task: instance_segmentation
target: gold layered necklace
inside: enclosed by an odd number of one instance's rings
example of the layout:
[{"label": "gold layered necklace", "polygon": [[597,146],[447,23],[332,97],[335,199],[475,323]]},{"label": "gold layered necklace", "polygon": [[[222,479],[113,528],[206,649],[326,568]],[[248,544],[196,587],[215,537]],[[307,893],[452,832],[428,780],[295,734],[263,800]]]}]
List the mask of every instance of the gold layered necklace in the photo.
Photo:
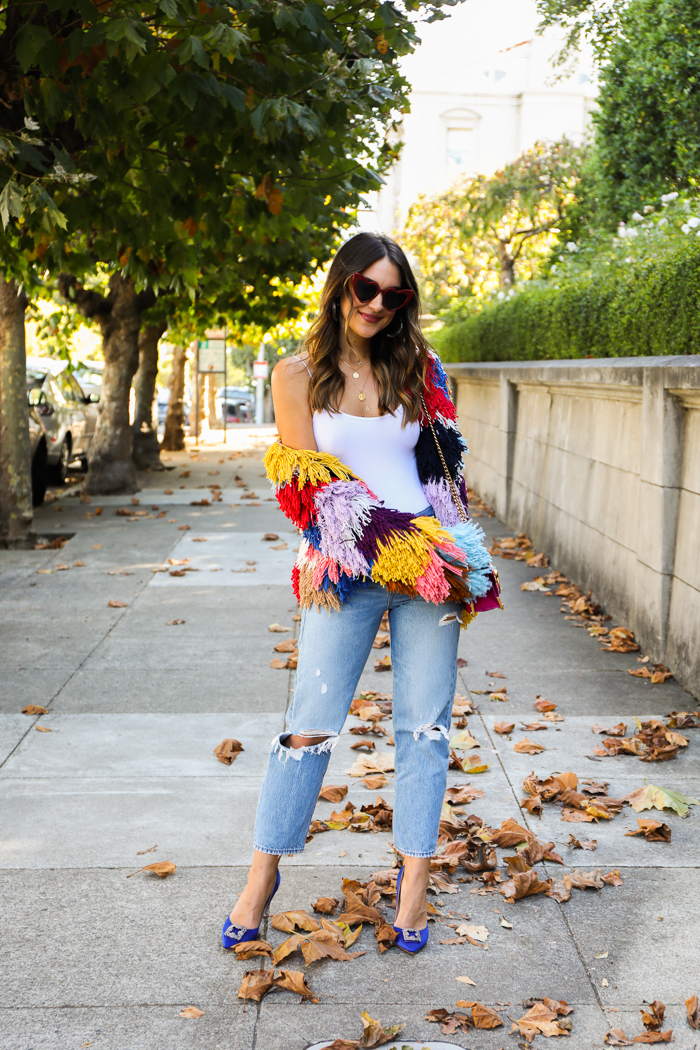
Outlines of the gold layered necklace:
[{"label": "gold layered necklace", "polygon": [[[360,373],[358,370],[364,362],[362,362],[354,367],[350,365],[348,367],[352,368],[352,374],[353,384],[358,392],[358,400],[362,403],[366,402],[366,396],[364,392],[371,369],[371,367],[368,371],[361,389],[355,381],[360,378]],[[369,406],[365,405],[365,412],[369,413],[370,409]]]}]

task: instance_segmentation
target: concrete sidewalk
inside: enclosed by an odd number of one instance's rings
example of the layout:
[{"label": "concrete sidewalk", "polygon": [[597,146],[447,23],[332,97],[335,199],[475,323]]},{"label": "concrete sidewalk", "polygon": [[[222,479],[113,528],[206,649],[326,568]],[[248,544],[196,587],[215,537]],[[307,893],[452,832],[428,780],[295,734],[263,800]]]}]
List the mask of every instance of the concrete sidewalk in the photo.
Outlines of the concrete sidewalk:
[{"label": "concrete sidewalk", "polygon": [[[450,771],[449,785],[472,783],[486,794],[466,808],[495,828],[510,816],[556,847],[568,869],[619,869],[624,885],[574,893],[564,905],[540,894],[508,905],[500,893],[475,893],[482,883],[456,883],[459,894],[440,894],[441,918],[488,927],[488,947],[438,944],[456,933],[435,921],[428,948],[414,959],[394,950],[380,956],[371,928],[365,927],[354,947],[368,953],[352,962],[285,960],[289,969],[304,969],[318,1005],[278,989],[257,1005],[236,998],[244,971],[257,965],[239,961],[220,947],[220,926],[243,884],[251,849],[256,800],[273,736],[282,730],[291,672],[270,668],[274,643],[291,636],[268,632],[271,622],[296,628],[289,574],[299,537],[271,499],[260,458],[273,432],[245,429],[230,434],[232,444],[169,456],[166,473],[143,475],[139,499],[62,497],[36,514],[41,534],[71,536],[63,549],[0,553],[0,755],[3,978],[0,984],[1,1050],[219,1050],[301,1050],[320,1040],[359,1038],[363,1009],[386,1025],[404,1023],[403,1039],[489,1050],[524,1045],[507,1020],[523,1016],[522,999],[546,996],[575,1006],[569,1050],[601,1047],[608,1027],[622,1028],[630,1037],[643,1031],[639,1010],[644,1000],[662,999],[677,1048],[700,1047],[700,1034],[687,1027],[684,1000],[700,990],[698,899],[700,806],[684,820],[671,811],[643,813],[671,826],[671,843],[626,837],[638,816],[627,808],[610,822],[571,824],[550,804],[540,820],[519,809],[523,777],[567,771],[606,782],[615,798],[649,782],[700,798],[700,730],[684,730],[691,743],[670,762],[642,763],[632,756],[595,761],[592,726],[699,708],[672,679],[660,686],[627,674],[639,654],[610,653],[560,613],[558,600],[519,588],[543,570],[499,558],[506,610],[482,615],[461,637],[460,689],[479,709],[467,722],[491,768],[476,776]],[[309,909],[318,896],[341,897],[342,877],[362,878],[391,865],[390,835],[332,831],[313,838],[303,855],[284,859],[275,910]],[[504,1028],[447,1035],[423,1018],[428,1010],[473,998],[500,1010]],[[352,762],[350,720],[332,757],[326,783],[350,784],[349,798],[358,808],[376,797],[344,772]],[[542,732],[493,733],[495,720],[534,721],[537,694],[551,700],[566,719]],[[217,761],[212,750],[225,737],[237,737],[246,749],[229,768]],[[391,674],[374,670],[374,651],[359,687],[391,693]],[[175,861],[178,871],[167,879],[132,871],[158,860]],[[547,748],[534,757],[512,750],[525,735]],[[160,571],[171,557],[197,570],[176,578]],[[566,845],[571,834],[599,842],[595,852],[575,851]],[[507,686],[508,703],[490,702],[489,686]],[[43,704],[50,712],[38,718],[20,713],[25,704]],[[562,876],[559,864],[537,864],[541,878]],[[495,518],[479,519],[491,536],[507,532]],[[190,1004],[205,1012],[197,1021],[178,1016]],[[286,936],[264,926],[260,933],[277,945]],[[334,805],[320,802],[315,815],[328,818]],[[392,777],[380,795],[393,805]],[[261,540],[270,530],[280,537],[275,544]],[[467,975],[476,987],[455,981]]]}]

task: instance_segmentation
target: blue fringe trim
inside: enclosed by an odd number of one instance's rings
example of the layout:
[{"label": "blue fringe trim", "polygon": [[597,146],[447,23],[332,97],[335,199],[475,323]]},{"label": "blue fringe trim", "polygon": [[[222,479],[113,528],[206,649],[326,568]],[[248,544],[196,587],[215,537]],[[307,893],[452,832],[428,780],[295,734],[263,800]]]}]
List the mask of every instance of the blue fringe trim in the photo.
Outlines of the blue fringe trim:
[{"label": "blue fringe trim", "polygon": [[303,530],[303,536],[314,550],[321,550],[321,535],[319,526],[315,525]]},{"label": "blue fringe trim", "polygon": [[490,589],[492,584],[490,555],[484,545],[485,537],[483,528],[471,520],[469,521],[447,529],[453,538],[455,543],[464,553],[469,569],[467,576],[467,582],[470,592],[475,598],[485,596]]}]

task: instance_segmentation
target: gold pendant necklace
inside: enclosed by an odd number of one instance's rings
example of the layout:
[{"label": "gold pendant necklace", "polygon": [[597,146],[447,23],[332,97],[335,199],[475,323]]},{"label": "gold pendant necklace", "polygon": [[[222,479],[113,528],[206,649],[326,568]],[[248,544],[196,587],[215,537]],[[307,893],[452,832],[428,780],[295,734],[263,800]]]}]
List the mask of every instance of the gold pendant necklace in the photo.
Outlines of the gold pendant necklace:
[{"label": "gold pendant necklace", "polygon": [[[358,400],[363,404],[366,400],[366,396],[364,391],[371,369],[370,369],[367,374],[361,390],[359,390],[358,396]],[[352,374],[353,378],[353,382],[356,388],[359,389],[354,381],[356,379],[360,378],[359,372],[355,370]],[[365,406],[365,412],[369,413],[369,406]]]}]

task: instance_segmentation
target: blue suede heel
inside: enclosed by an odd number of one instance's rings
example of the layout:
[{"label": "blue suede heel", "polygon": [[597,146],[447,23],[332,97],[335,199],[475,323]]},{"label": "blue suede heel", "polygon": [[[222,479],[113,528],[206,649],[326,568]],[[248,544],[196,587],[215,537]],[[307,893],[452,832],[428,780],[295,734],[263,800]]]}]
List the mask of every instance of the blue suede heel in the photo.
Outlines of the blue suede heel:
[{"label": "blue suede heel", "polygon": [[[250,929],[233,925],[230,920],[230,916],[227,915],[222,931],[222,944],[225,949],[233,949],[239,944],[248,941],[255,941],[258,937],[260,924],[255,928]],[[270,904],[280,885],[281,880],[279,871],[277,871],[274,887],[265,905],[260,922],[267,915]]]},{"label": "blue suede heel", "polygon": [[[394,922],[393,929],[397,932],[397,937],[394,943],[402,950],[410,954],[414,954],[421,950],[427,943],[429,938],[429,931],[428,926],[421,930],[417,930],[409,928],[399,928]],[[401,884],[404,871],[403,865],[398,874],[397,883],[395,917],[398,915],[399,907]]]}]

